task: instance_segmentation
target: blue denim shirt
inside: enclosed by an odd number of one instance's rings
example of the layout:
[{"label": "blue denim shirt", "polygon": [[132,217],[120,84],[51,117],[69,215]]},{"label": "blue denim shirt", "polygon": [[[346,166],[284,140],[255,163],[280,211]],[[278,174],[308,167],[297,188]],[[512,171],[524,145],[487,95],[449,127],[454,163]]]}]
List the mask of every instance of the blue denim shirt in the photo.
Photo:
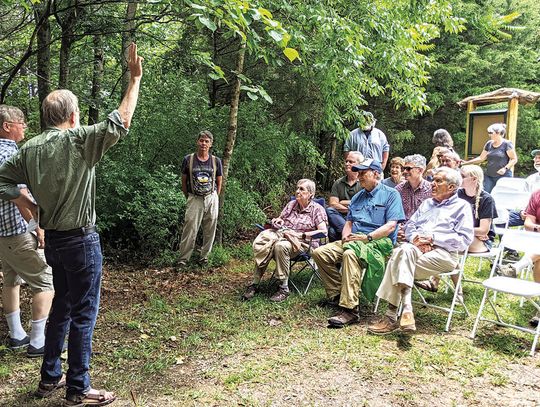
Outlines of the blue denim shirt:
[{"label": "blue denim shirt", "polygon": [[[369,233],[377,229],[390,221],[400,221],[405,219],[405,216],[400,195],[395,189],[380,183],[371,191],[367,191],[363,189],[352,198],[346,220],[352,222],[352,233]],[[388,237],[395,243],[397,236],[397,227]]]}]

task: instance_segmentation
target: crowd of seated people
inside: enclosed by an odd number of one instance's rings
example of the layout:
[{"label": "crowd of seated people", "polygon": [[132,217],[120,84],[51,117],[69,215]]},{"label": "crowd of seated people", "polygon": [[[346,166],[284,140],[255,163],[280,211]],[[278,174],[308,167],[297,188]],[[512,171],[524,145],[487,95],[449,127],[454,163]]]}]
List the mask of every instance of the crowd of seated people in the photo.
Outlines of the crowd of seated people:
[{"label": "crowd of seated people", "polygon": [[[438,129],[432,138],[435,145],[429,164],[421,154],[391,158],[388,178],[383,178],[383,164],[376,159],[365,157],[362,153],[352,151],[345,155],[345,175],[334,183],[327,208],[330,238],[328,244],[320,245],[318,241],[311,248],[311,255],[318,268],[326,295],[321,304],[334,308],[335,312],[328,320],[329,327],[340,328],[359,321],[359,299],[362,294],[370,301],[377,297],[388,302],[387,311],[379,320],[368,327],[368,331],[375,334],[383,334],[399,330],[408,332],[416,330],[411,298],[413,284],[429,291],[438,291],[438,274],[455,269],[461,252],[481,253],[490,251],[496,238],[493,221],[497,216],[495,201],[485,189],[485,174],[480,166],[466,164],[453,149],[452,139],[446,130]],[[289,259],[296,253],[286,235],[280,236],[283,224],[273,220],[273,231],[262,232],[253,243],[256,264],[253,282],[243,296],[244,301],[253,298],[258,289],[263,271],[272,255],[276,259],[279,288],[272,300],[284,301],[288,295],[287,280]],[[294,237],[305,245],[310,232],[326,231],[326,218],[321,215],[301,230],[296,230]],[[520,215],[528,220],[530,230],[536,231],[538,193],[537,199],[529,204],[529,208]],[[524,266],[534,264],[536,277],[540,280],[538,255],[523,257]],[[279,250],[268,248],[268,240],[284,242],[288,248],[284,257]],[[533,150],[534,164],[540,169],[540,150]],[[298,210],[307,205],[315,192],[314,183],[306,201]],[[295,205],[293,200],[287,205],[280,218]],[[501,135],[503,126],[495,126]],[[457,294],[463,302],[463,292]],[[403,312],[397,316],[400,304]],[[262,236],[276,234],[270,239]],[[262,246],[267,252],[259,252]]]}]

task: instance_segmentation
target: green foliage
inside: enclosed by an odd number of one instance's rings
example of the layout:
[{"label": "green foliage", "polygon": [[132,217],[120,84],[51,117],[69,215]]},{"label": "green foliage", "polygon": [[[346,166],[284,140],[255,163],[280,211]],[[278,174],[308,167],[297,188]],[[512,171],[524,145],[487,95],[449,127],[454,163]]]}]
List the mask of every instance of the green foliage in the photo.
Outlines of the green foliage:
[{"label": "green foliage", "polygon": [[231,259],[230,251],[226,248],[220,245],[215,245],[212,250],[208,258],[208,267],[220,267],[227,264]]},{"label": "green foliage", "polygon": [[259,223],[264,221],[265,215],[259,207],[252,194],[242,188],[239,181],[231,178],[228,182],[224,205],[224,214],[221,225],[224,234],[226,238],[232,238],[241,231],[251,229],[254,223]]}]

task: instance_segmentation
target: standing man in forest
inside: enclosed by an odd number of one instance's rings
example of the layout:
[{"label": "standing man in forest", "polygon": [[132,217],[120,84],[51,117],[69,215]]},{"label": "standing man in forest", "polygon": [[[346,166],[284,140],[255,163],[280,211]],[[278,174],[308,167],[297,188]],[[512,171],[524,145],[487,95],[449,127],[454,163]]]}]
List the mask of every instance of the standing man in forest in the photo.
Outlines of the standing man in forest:
[{"label": "standing man in forest", "polygon": [[189,260],[193,252],[198,231],[202,223],[203,244],[201,250],[199,263],[202,267],[208,263],[208,256],[211,251],[215,236],[219,209],[219,196],[222,184],[222,164],[220,159],[209,153],[213,143],[213,135],[210,131],[206,130],[199,133],[197,140],[197,152],[185,156],[182,165],[182,191],[187,200],[183,230],[179,250],[179,267],[185,266]]},{"label": "standing man in forest", "polygon": [[[92,126],[80,126],[80,112],[77,98],[71,91],[64,89],[51,92],[43,101],[42,112],[47,128],[43,133],[27,142],[20,151],[0,168],[0,199],[10,200],[19,206],[31,211],[45,231],[45,253],[48,264],[52,267],[55,294],[46,332],[44,357],[41,369],[41,380],[35,395],[45,397],[66,384],[66,405],[102,405],[112,403],[116,398],[114,393],[91,388],[89,366],[92,349],[92,338],[99,307],[102,266],[100,239],[95,227],[95,166],[109,148],[116,144],[121,137],[127,134],[137,102],[142,74],[142,58],[137,55],[137,46],[131,43],[128,54],[128,65],[130,76],[128,87],[118,109],[109,114],[107,120]],[[68,324],[69,328],[67,375],[63,376],[60,357]],[[28,186],[37,202],[38,207],[25,195],[20,192],[18,185],[23,183]]]},{"label": "standing man in forest", "polygon": [[[3,308],[9,329],[9,348],[14,349],[20,349],[27,348],[27,357],[41,357],[44,351],[45,333],[46,323],[54,293],[51,270],[37,250],[43,247],[43,230],[38,228],[32,233],[27,222],[31,220],[31,213],[27,211],[24,218],[15,204],[11,202],[0,200],[0,256],[3,262],[4,278],[2,293]],[[23,112],[14,106],[0,105],[0,165],[18,152],[17,144],[24,139],[26,125]],[[20,286],[22,282],[21,278],[28,283],[32,291],[32,329],[29,337],[21,324],[20,309]],[[26,186],[21,185],[21,193],[28,194]]]},{"label": "standing man in forest", "polygon": [[364,124],[350,132],[349,136],[346,140],[343,148],[344,156],[347,157],[348,153],[352,151],[356,151],[361,152],[365,159],[373,159],[381,163],[382,169],[385,169],[389,156],[390,146],[384,133],[380,129],[375,128],[376,120],[371,112],[363,112]]}]

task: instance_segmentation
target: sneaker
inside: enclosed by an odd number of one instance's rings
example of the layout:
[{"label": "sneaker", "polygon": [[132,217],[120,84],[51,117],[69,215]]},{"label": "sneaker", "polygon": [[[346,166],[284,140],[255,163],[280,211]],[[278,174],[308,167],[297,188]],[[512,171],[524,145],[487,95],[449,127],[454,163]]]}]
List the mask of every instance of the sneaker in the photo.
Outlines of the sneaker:
[{"label": "sneaker", "polygon": [[416,331],[416,329],[414,315],[412,312],[404,312],[401,316],[399,323],[399,324],[401,331],[409,332]]},{"label": "sneaker", "polygon": [[359,319],[358,307],[352,308],[354,309],[341,308],[340,312],[328,319],[329,327],[338,328],[342,328],[345,326],[360,322]]},{"label": "sneaker", "polygon": [[44,354],[44,346],[37,348],[30,344],[27,349],[27,357],[30,358],[35,358],[42,357]]},{"label": "sneaker", "polygon": [[254,284],[252,284],[247,287],[245,292],[244,293],[241,298],[244,301],[248,301],[252,299],[258,291],[258,286]]},{"label": "sneaker", "polygon": [[30,343],[30,339],[28,335],[24,338],[19,340],[10,337],[9,340],[9,348],[13,350],[23,349],[28,347]]},{"label": "sneaker", "polygon": [[290,294],[290,291],[284,289],[280,287],[276,292],[275,294],[270,297],[270,301],[277,302],[281,302],[286,300]]},{"label": "sneaker", "polygon": [[507,264],[505,265],[498,265],[496,271],[497,274],[501,276],[509,277],[513,278],[517,277],[517,272],[513,264]]},{"label": "sneaker", "polygon": [[504,259],[516,262],[520,260],[520,256],[518,252],[513,250],[508,250],[508,248],[505,252],[504,257]]},{"label": "sneaker", "polygon": [[389,317],[385,315],[377,322],[368,326],[368,332],[377,335],[383,335],[391,333],[399,330],[400,326],[398,321],[393,321]]}]

